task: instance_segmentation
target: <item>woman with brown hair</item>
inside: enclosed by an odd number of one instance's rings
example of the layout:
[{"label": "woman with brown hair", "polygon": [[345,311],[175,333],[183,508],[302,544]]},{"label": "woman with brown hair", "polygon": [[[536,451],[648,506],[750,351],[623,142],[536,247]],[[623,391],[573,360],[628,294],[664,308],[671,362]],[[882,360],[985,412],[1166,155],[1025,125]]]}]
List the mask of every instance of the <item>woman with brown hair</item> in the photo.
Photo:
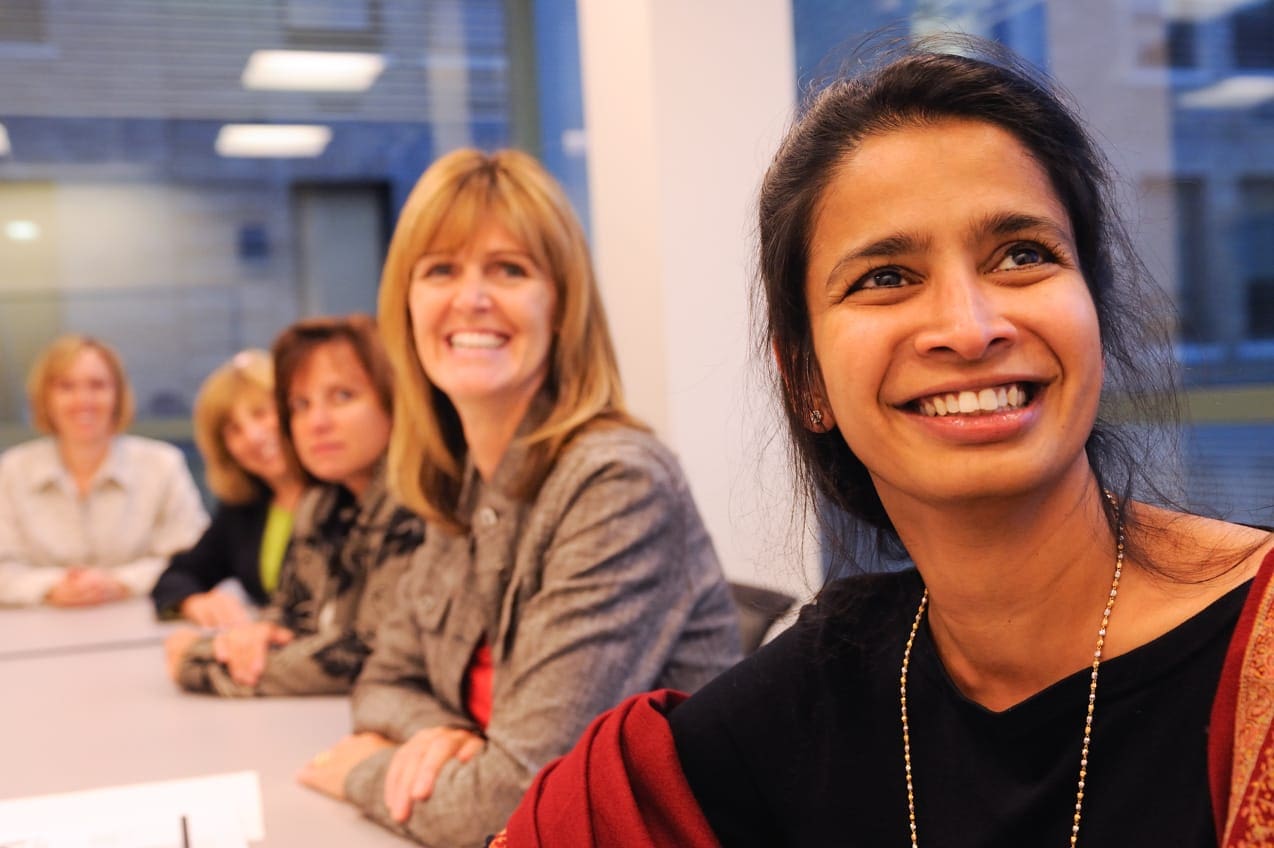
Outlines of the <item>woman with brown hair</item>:
[{"label": "woman with brown hair", "polygon": [[339,693],[349,691],[374,643],[377,627],[393,603],[399,578],[423,537],[422,523],[386,491],[384,458],[393,415],[392,376],[374,322],[365,315],[302,320],[283,331],[273,346],[276,404],[285,447],[320,484],[305,491],[296,508],[291,541],[279,576],[279,586],[260,621],[241,624],[207,638],[187,629],[173,634],[167,643],[170,673],[182,688],[230,696]]},{"label": "woman with brown hair", "polygon": [[428,539],[404,581],[399,602],[354,692],[354,734],[318,756],[301,772],[304,783],[354,803],[378,821],[429,845],[476,846],[502,823],[540,765],[566,749],[593,716],[629,694],[658,684],[696,689],[739,657],[739,641],[732,599],[680,468],[672,454],[625,410],[618,372],[583,232],[560,188],[532,157],[513,151],[456,150],[426,170],[407,202],[391,243],[380,290],[380,320],[399,386],[390,464],[396,489],[429,523]]},{"label": "woman with brown hair", "polygon": [[208,520],[183,455],[175,446],[123,433],[133,420],[133,395],[120,357],[111,346],[88,336],[66,335],[53,342],[42,354],[29,374],[27,390],[34,427],[50,436],[17,446],[0,454],[0,604],[93,605],[149,592],[170,555],[193,544]]},{"label": "woman with brown hair", "polygon": [[151,593],[159,617],[183,617],[203,627],[225,627],[246,622],[250,616],[236,595],[216,588],[226,578],[236,578],[250,601],[263,606],[277,587],[280,568],[291,531],[293,512],[307,482],[291,453],[282,446],[274,394],[274,369],[269,353],[262,350],[243,350],[207,377],[196,398],[193,417],[195,441],[203,458],[208,487],[220,502],[211,523],[194,547],[173,556]]}]

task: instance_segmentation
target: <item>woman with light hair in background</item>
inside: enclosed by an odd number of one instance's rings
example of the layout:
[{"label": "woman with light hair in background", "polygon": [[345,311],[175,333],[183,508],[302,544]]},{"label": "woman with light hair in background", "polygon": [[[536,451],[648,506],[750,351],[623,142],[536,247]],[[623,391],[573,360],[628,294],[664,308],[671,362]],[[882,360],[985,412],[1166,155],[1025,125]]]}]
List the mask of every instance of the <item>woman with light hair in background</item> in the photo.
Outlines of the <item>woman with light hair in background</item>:
[{"label": "woman with light hair in background", "polygon": [[18,445],[0,454],[0,604],[82,606],[109,602],[149,592],[170,555],[193,544],[208,521],[182,452],[170,444],[122,433],[133,420],[133,394],[118,353],[105,343],[84,335],[66,335],[54,341],[40,356],[29,374],[27,389],[33,424],[49,436]]},{"label": "woman with light hair in background", "polygon": [[249,601],[264,606],[279,584],[279,574],[292,528],[293,513],[307,481],[293,457],[281,444],[275,399],[273,364],[269,353],[262,350],[243,350],[210,374],[201,387],[194,405],[194,437],[204,461],[208,487],[220,502],[212,522],[194,547],[173,556],[151,593],[157,613],[161,618],[183,617],[205,627],[223,627],[248,622],[249,615],[237,594],[216,588],[224,579],[237,579]]},{"label": "woman with light hair in background", "polygon": [[567,749],[592,717],[631,693],[659,684],[696,689],[739,658],[740,646],[734,604],[684,476],[673,454],[626,411],[609,333],[582,230],[561,189],[533,158],[515,151],[458,150],[428,168],[409,197],[390,245],[379,297],[380,321],[399,385],[390,466],[396,489],[428,521],[427,539],[403,581],[400,598],[354,691],[354,734],[315,758],[301,773],[302,782],[357,805],[375,820],[427,845],[472,846],[500,827],[539,766]]},{"label": "woman with light hair in background", "polygon": [[227,696],[331,694],[348,692],[374,645],[377,628],[392,606],[400,577],[424,535],[420,518],[402,507],[386,489],[385,460],[394,408],[392,372],[374,322],[368,315],[303,319],[284,330],[273,344],[275,399],[284,446],[319,484],[304,491],[294,513],[292,536],[279,577],[279,585],[261,619],[233,626],[210,638],[188,628],[171,634],[166,645],[170,676],[184,689]]}]

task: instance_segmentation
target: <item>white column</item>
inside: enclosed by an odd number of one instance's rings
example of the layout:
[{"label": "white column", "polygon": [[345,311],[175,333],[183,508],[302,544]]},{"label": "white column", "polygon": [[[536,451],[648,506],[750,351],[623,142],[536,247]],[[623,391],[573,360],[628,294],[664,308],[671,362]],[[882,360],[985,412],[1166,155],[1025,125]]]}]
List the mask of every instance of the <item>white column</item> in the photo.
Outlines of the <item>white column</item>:
[{"label": "white column", "polygon": [[[631,407],[678,452],[729,577],[781,587],[804,597],[812,583],[792,530],[791,485],[781,439],[763,444],[775,425],[775,402],[757,377],[748,313],[755,262],[755,201],[760,179],[793,112],[796,85],[790,0],[623,0],[578,0],[593,250]],[[808,560],[817,552],[806,544]]]}]

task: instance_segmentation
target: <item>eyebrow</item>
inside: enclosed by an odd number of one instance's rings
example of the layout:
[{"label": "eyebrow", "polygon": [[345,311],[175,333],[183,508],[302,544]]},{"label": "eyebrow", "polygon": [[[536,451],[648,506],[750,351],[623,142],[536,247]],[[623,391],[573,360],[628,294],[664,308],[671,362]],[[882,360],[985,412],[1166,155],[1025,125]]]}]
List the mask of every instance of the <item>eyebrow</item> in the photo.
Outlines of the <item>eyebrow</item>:
[{"label": "eyebrow", "polygon": [[985,234],[996,236],[1006,236],[1030,230],[1043,230],[1058,240],[1069,242],[1073,239],[1067,228],[1060,225],[1051,218],[1041,217],[1025,213],[1009,212],[990,213],[971,228],[972,235]]},{"label": "eyebrow", "polygon": [[829,272],[825,285],[830,286],[840,277],[841,270],[846,266],[864,259],[871,259],[914,252],[925,248],[931,240],[916,234],[899,232],[888,235],[850,251],[839,258]]}]

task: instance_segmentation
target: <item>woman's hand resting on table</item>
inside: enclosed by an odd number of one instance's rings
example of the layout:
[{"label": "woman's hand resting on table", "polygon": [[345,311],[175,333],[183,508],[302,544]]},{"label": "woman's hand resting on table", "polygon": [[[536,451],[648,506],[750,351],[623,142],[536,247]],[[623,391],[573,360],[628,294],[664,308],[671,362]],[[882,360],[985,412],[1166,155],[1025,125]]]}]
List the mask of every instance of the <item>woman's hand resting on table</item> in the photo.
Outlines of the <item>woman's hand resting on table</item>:
[{"label": "woman's hand resting on table", "polygon": [[180,604],[180,612],[183,617],[202,627],[211,628],[227,628],[249,623],[251,619],[244,606],[234,595],[215,589],[206,592],[190,595]]},{"label": "woman's hand resting on table", "polygon": [[102,569],[74,567],[67,569],[62,579],[45,594],[45,602],[51,605],[65,607],[89,606],[125,599],[129,594],[128,588]]},{"label": "woman's hand resting on table", "polygon": [[[405,823],[410,816],[412,805],[431,796],[436,779],[443,766],[452,759],[467,762],[480,752],[486,740],[472,731],[457,728],[435,727],[419,731],[395,751],[386,775],[385,786],[385,802],[391,816],[396,822]],[[317,755],[298,773],[298,781],[338,799],[345,799],[344,785],[348,774],[361,762],[384,748],[394,747],[394,743],[374,732],[349,735],[330,749]]]},{"label": "woman's hand resting on table", "polygon": [[294,635],[292,631],[271,622],[259,621],[239,625],[217,633],[213,640],[214,658],[226,666],[232,680],[242,686],[255,686],[264,672],[267,656],[271,647],[285,645],[292,641]]},{"label": "woman's hand resting on table", "polygon": [[347,776],[358,764],[381,750],[394,747],[394,743],[379,734],[369,732],[349,735],[330,748],[318,754],[302,767],[296,776],[299,782],[339,800],[346,800],[344,787]]},{"label": "woman's hand resting on table", "polygon": [[386,775],[385,788],[385,802],[392,818],[399,823],[406,822],[416,801],[426,800],[431,796],[436,779],[443,766],[453,758],[462,763],[467,762],[480,752],[486,740],[472,731],[456,728],[434,727],[420,730],[395,752]]}]

